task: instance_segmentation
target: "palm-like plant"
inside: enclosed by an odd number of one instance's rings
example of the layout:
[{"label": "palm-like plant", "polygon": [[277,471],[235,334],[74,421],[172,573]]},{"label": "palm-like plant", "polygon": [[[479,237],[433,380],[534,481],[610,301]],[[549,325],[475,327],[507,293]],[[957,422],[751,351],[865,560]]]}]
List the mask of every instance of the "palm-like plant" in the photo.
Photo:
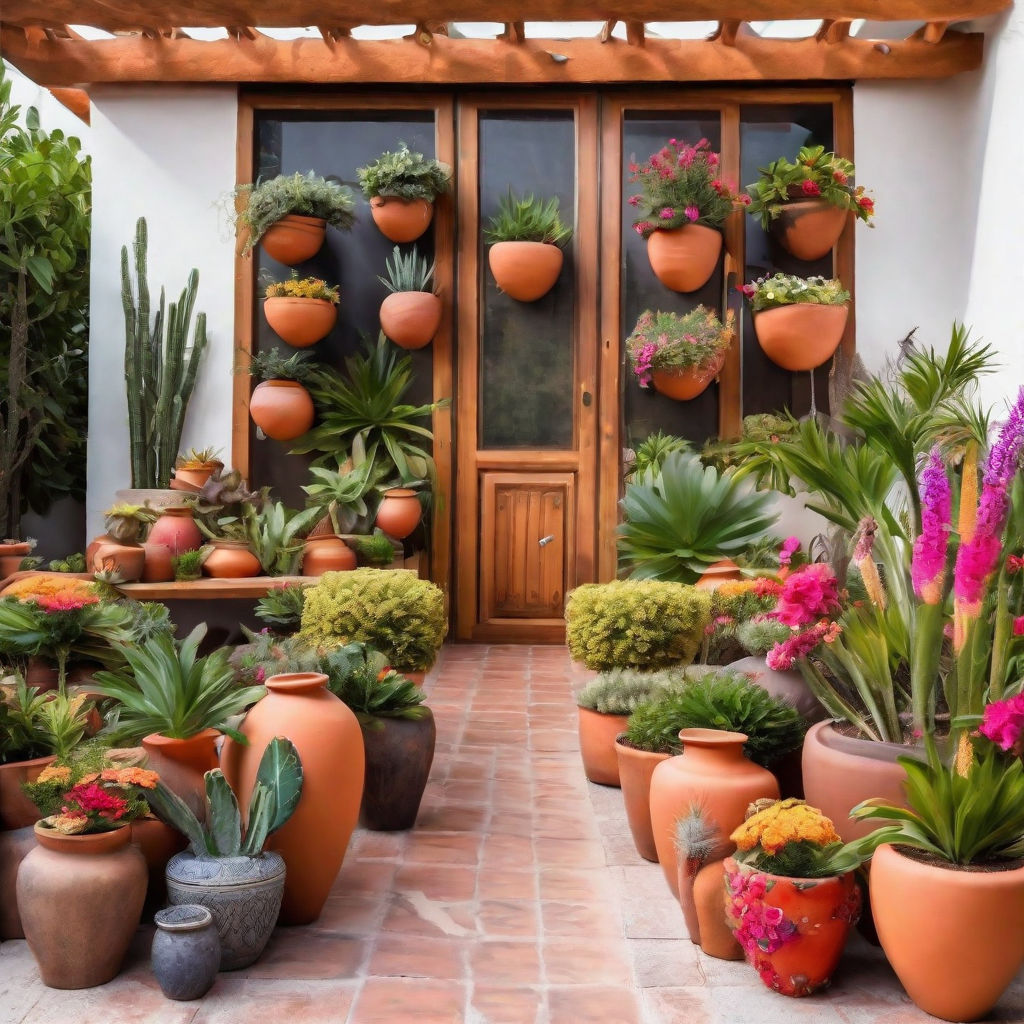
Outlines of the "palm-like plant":
[{"label": "palm-like plant", "polygon": [[250,504],[243,509],[243,518],[250,547],[260,562],[265,573],[270,576],[291,575],[296,572],[303,547],[302,537],[312,526],[318,517],[318,509],[309,509],[298,511],[287,509],[282,502],[268,503],[258,510]]},{"label": "palm-like plant", "polygon": [[375,446],[367,453],[364,448],[362,435],[357,435],[352,442],[352,456],[335,469],[312,465],[310,471],[315,483],[302,487],[316,516],[329,516],[334,534],[351,533],[360,521],[370,515],[365,497],[372,492],[380,489],[388,468],[377,463]]}]

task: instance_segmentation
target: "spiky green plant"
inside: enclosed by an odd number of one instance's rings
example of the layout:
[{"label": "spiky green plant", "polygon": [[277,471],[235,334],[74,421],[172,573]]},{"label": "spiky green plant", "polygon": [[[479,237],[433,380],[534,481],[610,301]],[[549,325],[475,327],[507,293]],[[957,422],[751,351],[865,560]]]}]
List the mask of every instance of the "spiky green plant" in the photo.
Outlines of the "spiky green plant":
[{"label": "spiky green plant", "polygon": [[425,693],[419,686],[390,668],[387,656],[367,644],[356,642],[331,649],[323,657],[321,663],[322,670],[328,677],[328,686],[356,715],[364,727],[371,727],[375,718],[396,718],[408,720],[417,720],[428,716],[431,712],[424,705]]},{"label": "spiky green plant", "polygon": [[437,196],[447,192],[451,183],[451,167],[437,160],[425,157],[422,153],[411,151],[402,141],[395,152],[386,151],[368,165],[357,169],[357,176],[364,195],[369,199],[379,196],[400,198],[408,201],[420,199],[433,202]]},{"label": "spiky green plant", "polygon": [[322,219],[339,230],[349,230],[355,220],[352,193],[348,187],[337,182],[326,180],[310,171],[306,174],[280,175],[270,180],[238,186],[233,193],[241,201],[242,209],[235,217],[239,229],[249,231],[242,252],[247,253],[256,245],[271,226],[287,215],[298,215]]},{"label": "spiky green plant", "polygon": [[253,378],[260,381],[277,380],[288,380],[306,384],[311,381],[316,371],[315,365],[310,362],[313,354],[303,351],[296,352],[286,358],[278,349],[268,349],[253,355],[249,361],[247,371]]},{"label": "spiky green plant", "polygon": [[392,293],[405,292],[432,292],[430,281],[434,274],[435,263],[428,263],[426,256],[421,256],[414,245],[408,254],[403,255],[399,246],[395,245],[390,259],[386,261],[387,276],[378,276],[378,280]]},{"label": "spiky green plant", "polygon": [[630,477],[640,477],[649,471],[660,472],[665,459],[670,453],[690,450],[690,441],[674,435],[665,434],[659,430],[651,434],[636,447],[634,460],[629,472]]},{"label": "spiky green plant", "polygon": [[287,584],[271,588],[263,598],[255,605],[255,616],[270,626],[286,632],[293,632],[299,628],[304,600],[304,594],[308,584]]},{"label": "spiky green plant", "polygon": [[370,536],[355,536],[347,539],[346,543],[354,549],[361,563],[369,566],[382,567],[390,565],[396,558],[396,549],[392,540],[379,531]]},{"label": "spiky green plant", "polygon": [[490,219],[490,226],[484,232],[484,239],[489,244],[507,241],[530,241],[546,243],[564,247],[572,237],[572,228],[563,224],[560,218],[558,198],[554,196],[546,201],[532,195],[517,197],[510,188],[506,196],[500,199],[498,214]]},{"label": "spiky green plant", "polygon": [[579,707],[604,714],[629,715],[643,702],[667,688],[680,685],[685,682],[684,670],[680,668],[663,669],[646,672],[628,668],[615,668],[600,673],[577,694],[576,700]]},{"label": "spiky green plant", "polygon": [[736,627],[735,634],[740,645],[751,655],[764,655],[776,645],[783,642],[792,635],[792,629],[775,619],[764,617],[757,617],[741,623]]},{"label": "spiky green plant", "polygon": [[243,519],[250,548],[259,560],[263,571],[270,576],[294,575],[297,571],[303,548],[303,537],[315,523],[319,515],[318,509],[292,510],[279,501],[266,503],[259,509],[252,505],[246,505],[243,510]]},{"label": "spiky green plant", "polygon": [[171,558],[175,581],[192,581],[201,577],[202,564],[209,552],[205,547],[197,550],[183,552]]}]

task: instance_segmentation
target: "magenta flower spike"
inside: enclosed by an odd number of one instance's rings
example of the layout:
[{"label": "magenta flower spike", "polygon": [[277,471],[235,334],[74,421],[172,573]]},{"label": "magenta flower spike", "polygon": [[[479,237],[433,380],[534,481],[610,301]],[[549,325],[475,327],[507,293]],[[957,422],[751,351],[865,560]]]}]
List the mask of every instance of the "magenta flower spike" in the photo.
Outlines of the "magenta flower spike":
[{"label": "magenta flower spike", "polygon": [[950,483],[943,464],[939,449],[936,445],[930,452],[920,478],[922,513],[922,529],[914,543],[911,570],[913,588],[917,597],[928,604],[937,604],[942,597],[949,533],[951,522],[951,498]]}]

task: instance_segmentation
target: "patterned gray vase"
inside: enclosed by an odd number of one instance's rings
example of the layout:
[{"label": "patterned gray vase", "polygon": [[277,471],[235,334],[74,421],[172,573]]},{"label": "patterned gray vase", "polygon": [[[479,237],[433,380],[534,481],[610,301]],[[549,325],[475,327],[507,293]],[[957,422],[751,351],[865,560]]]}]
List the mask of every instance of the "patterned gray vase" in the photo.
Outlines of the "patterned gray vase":
[{"label": "patterned gray vase", "polygon": [[163,993],[167,998],[177,1000],[192,1000],[201,998],[212,986],[220,966],[221,952],[217,929],[209,908],[193,904],[183,904],[169,907],[157,912],[154,919],[157,927],[152,946],[151,966]]},{"label": "patterned gray vase", "polygon": [[278,918],[284,886],[285,864],[280,854],[265,851],[258,857],[197,857],[187,850],[176,855],[169,861],[166,871],[168,900],[171,905],[196,904],[209,909],[217,926],[221,947],[221,970],[234,970],[249,966],[262,954]]}]

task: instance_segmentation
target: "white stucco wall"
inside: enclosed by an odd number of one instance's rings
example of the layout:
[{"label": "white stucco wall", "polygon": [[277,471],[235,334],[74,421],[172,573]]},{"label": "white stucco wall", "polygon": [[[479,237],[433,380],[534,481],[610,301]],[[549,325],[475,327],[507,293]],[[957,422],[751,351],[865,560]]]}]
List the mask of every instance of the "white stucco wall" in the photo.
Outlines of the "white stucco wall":
[{"label": "white stucco wall", "polygon": [[56,100],[48,90],[37,85],[11,66],[5,63],[5,71],[11,82],[11,103],[22,108],[22,119],[28,107],[34,107],[39,111],[41,126],[48,131],[59,129],[69,136],[75,136],[81,139],[84,152],[91,152],[90,139],[90,126]]}]

